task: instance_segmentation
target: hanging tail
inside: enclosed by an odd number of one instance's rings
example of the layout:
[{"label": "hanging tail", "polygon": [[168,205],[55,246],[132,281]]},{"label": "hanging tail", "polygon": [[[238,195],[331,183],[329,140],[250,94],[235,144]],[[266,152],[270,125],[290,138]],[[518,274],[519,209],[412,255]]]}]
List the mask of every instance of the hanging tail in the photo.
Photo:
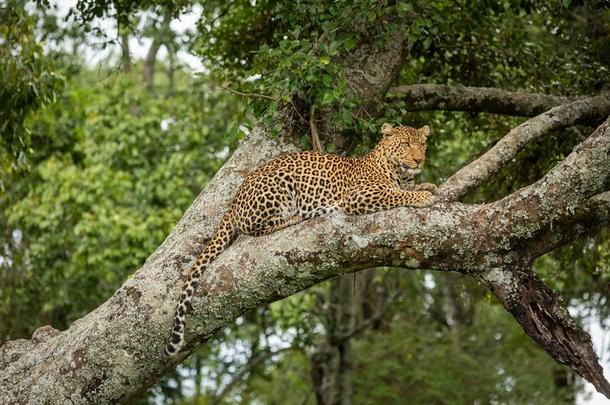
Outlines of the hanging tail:
[{"label": "hanging tail", "polygon": [[195,263],[189,272],[186,283],[183,287],[179,302],[176,309],[173,321],[172,337],[170,342],[165,349],[166,356],[173,356],[180,350],[184,343],[184,333],[186,322],[186,316],[190,309],[193,295],[199,281],[205,269],[215,257],[216,257],[237,237],[237,232],[230,219],[228,212],[224,217],[215,233],[205,247],[203,251],[198,257]]}]

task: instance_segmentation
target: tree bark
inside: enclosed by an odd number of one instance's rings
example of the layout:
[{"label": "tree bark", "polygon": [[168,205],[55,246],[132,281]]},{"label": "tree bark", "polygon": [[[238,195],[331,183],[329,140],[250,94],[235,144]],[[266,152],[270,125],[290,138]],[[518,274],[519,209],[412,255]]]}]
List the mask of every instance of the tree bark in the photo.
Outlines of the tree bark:
[{"label": "tree bark", "polygon": [[[383,47],[375,43],[364,43],[348,54],[346,74],[349,83],[348,96],[357,97],[362,101],[354,112],[354,115],[368,117],[368,110],[372,110],[379,99],[385,95],[390,85],[397,77],[405,56],[412,46],[404,32],[398,30],[390,33]],[[345,150],[351,139],[342,134],[343,129],[338,125],[335,117],[336,111],[327,108],[320,111],[320,118],[317,127],[322,144],[333,143],[339,152]]]},{"label": "tree bark", "polygon": [[174,93],[175,81],[175,75],[177,66],[176,65],[176,50],[171,46],[166,46],[168,53],[168,58],[169,62],[167,71],[168,77],[168,87],[166,97],[170,97]]},{"label": "tree bark", "polygon": [[561,104],[577,101],[580,97],[562,97],[542,94],[519,92],[513,92],[495,88],[472,87],[431,84],[418,84],[393,87],[388,90],[390,97],[398,97],[404,100],[408,111],[421,111],[434,110],[484,112],[506,115],[521,116],[535,116]]},{"label": "tree bark", "polygon": [[559,362],[570,366],[589,381],[601,392],[610,397],[610,385],[605,378],[597,357],[591,348],[590,337],[573,319],[568,312],[560,295],[546,286],[532,271],[516,267],[497,270],[496,274],[487,274],[480,278],[499,299],[504,306],[514,317],[527,333],[531,337]]}]

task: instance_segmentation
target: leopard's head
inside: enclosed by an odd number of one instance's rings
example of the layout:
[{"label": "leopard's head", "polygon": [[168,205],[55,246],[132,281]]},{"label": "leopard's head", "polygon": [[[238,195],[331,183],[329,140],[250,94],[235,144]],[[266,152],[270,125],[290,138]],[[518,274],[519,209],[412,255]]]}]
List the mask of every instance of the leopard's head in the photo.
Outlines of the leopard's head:
[{"label": "leopard's head", "polygon": [[428,125],[418,129],[407,126],[401,126],[395,127],[386,123],[381,126],[381,131],[384,137],[380,144],[383,148],[386,158],[397,168],[409,174],[418,174],[424,166],[427,136],[431,133]]}]

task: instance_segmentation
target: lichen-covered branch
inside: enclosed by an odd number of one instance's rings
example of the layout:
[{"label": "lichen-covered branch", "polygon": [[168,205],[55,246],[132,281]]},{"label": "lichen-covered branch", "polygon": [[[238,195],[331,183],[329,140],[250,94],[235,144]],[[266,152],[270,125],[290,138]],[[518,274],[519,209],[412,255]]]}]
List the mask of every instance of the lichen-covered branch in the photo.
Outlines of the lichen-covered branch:
[{"label": "lichen-covered branch", "polygon": [[523,247],[522,252],[526,257],[535,258],[558,248],[576,239],[589,234],[592,229],[610,226],[610,190],[592,197],[587,204],[584,204],[573,211],[571,215],[564,217],[558,222],[551,222],[552,226],[548,226],[538,233],[537,237],[531,240]]},{"label": "lichen-covered branch", "polygon": [[500,207],[497,215],[489,218],[493,231],[489,236],[495,240],[501,239],[504,249],[516,252],[514,256],[505,255],[504,264],[483,273],[477,273],[476,277],[486,284],[521,325],[526,333],[560,363],[567,364],[595,386],[597,390],[610,398],[610,384],[605,378],[589,336],[570,315],[560,295],[549,288],[530,271],[532,261],[551,247],[555,247],[585,233],[589,229],[607,225],[610,218],[610,207],[609,192],[602,192],[610,177],[610,117],[590,137],[581,144],[564,160],[539,181],[494,204]]},{"label": "lichen-covered branch", "polygon": [[[176,365],[165,362],[151,361],[158,353],[151,353],[150,342],[167,335],[168,325],[156,328],[152,319],[156,318],[164,300],[175,300],[175,296],[169,297],[169,291],[181,285],[180,275],[187,269],[205,241],[211,234],[244,177],[256,167],[282,153],[296,150],[295,146],[283,138],[271,139],[259,129],[255,129],[242,143],[230,159],[219,171],[193,203],[171,234],[133,277],[107,301],[90,314],[73,323],[67,331],[60,332],[48,326],[39,328],[29,340],[10,341],[0,347],[0,403],[31,403],[44,398],[46,403],[59,403],[68,400],[78,403],[114,403],[136,395],[153,383]],[[168,301],[166,311],[175,304]],[[46,363],[58,368],[47,368]],[[22,386],[17,381],[25,381]]]},{"label": "lichen-covered branch", "polygon": [[[608,153],[610,132],[607,124],[539,182],[498,202],[482,205],[442,203],[424,209],[402,208],[361,216],[339,215],[314,219],[265,237],[241,237],[211,265],[200,285],[187,331],[187,348],[178,356],[169,360],[162,353],[181,283],[180,278],[200,248],[249,165],[256,165],[256,158],[247,153],[255,148],[265,160],[290,147],[288,143],[269,141],[261,133],[253,133],[197,200],[173,233],[143,267],[106,302],[62,333],[49,328],[38,330],[31,340],[9,342],[2,347],[0,354],[0,402],[45,400],[102,403],[126,401],[154,382],[215,333],[248,310],[290,295],[328,278],[351,271],[381,265],[458,271],[480,275],[508,266],[517,259],[512,242],[516,234],[522,244],[541,236],[537,229],[528,236],[528,223],[555,221],[579,207],[570,205],[587,201],[607,178],[610,157]],[[573,175],[566,179],[570,192],[555,191],[560,175],[574,171]],[[528,212],[520,203],[527,198],[536,207]],[[509,222],[500,229],[504,217]],[[558,200],[551,203],[545,200],[552,197]],[[583,191],[582,197],[572,194]]]},{"label": "lichen-covered branch", "polygon": [[393,87],[388,90],[389,97],[398,97],[404,99],[407,111],[421,111],[434,110],[457,111],[482,112],[516,116],[533,116],[538,115],[556,106],[576,101],[578,97],[564,97],[533,93],[507,91],[502,89],[493,88],[455,86],[432,84],[416,84]]},{"label": "lichen-covered branch", "polygon": [[513,129],[482,156],[459,170],[444,183],[439,191],[441,198],[448,200],[458,200],[471,190],[480,185],[492,175],[498,171],[506,164],[520,151],[524,148],[526,144],[561,128],[581,123],[603,120],[610,114],[610,94],[583,99],[555,107],[527,121]]},{"label": "lichen-covered branch", "polygon": [[[610,176],[610,117],[596,129],[593,134],[582,143],[560,164],[554,167],[550,172],[537,182],[514,193],[496,203],[501,207],[500,215],[491,220],[496,233],[510,232],[504,238],[503,243],[513,248],[533,239],[537,234],[559,224],[569,222],[580,215],[586,215],[594,207],[600,211],[602,201],[597,200],[597,204],[591,206],[591,197],[603,192]],[[601,215],[603,211],[596,212]]]}]

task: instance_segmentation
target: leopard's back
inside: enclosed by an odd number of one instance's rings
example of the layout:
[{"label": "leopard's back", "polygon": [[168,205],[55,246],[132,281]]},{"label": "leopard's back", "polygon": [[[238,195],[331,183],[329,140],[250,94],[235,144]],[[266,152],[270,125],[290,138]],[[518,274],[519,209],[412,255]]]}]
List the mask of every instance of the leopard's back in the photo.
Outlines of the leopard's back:
[{"label": "leopard's back", "polygon": [[262,166],[247,177],[235,196],[230,210],[237,228],[244,234],[259,234],[262,228],[275,226],[279,222],[279,218],[287,219],[296,216],[305,219],[339,209],[349,184],[350,170],[353,165],[353,159],[338,156],[308,151],[284,155]]}]

